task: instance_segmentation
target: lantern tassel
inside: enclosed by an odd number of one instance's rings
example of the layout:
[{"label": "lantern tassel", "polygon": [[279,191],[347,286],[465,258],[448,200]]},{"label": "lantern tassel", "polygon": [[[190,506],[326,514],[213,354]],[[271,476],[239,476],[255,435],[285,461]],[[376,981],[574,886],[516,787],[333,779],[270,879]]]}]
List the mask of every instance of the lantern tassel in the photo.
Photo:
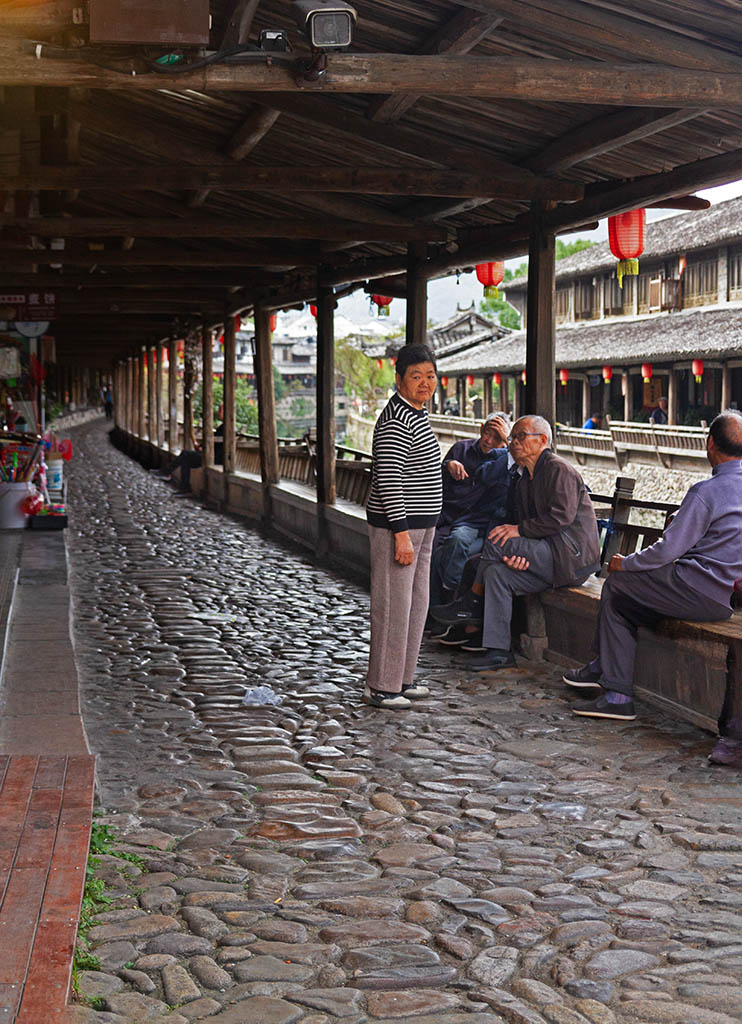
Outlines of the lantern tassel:
[{"label": "lantern tassel", "polygon": [[384,306],[380,306],[378,309],[378,317],[385,316],[387,317],[390,316],[390,310],[388,305]]},{"label": "lantern tassel", "polygon": [[633,259],[620,260],[617,265],[617,275],[619,287],[622,288],[622,280],[624,276],[637,276],[639,272],[639,263],[637,258],[631,258]]},{"label": "lantern tassel", "polygon": [[484,294],[485,298],[490,299],[495,299],[499,298],[499,289],[495,286],[486,286],[484,289]]}]

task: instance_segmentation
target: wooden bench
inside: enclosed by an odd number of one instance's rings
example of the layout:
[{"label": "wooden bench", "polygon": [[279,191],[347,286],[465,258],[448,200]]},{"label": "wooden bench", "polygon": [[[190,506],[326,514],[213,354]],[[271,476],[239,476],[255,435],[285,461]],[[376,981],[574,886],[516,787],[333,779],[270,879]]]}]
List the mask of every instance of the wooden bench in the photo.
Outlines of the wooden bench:
[{"label": "wooden bench", "polygon": [[92,816],[95,757],[29,756],[0,756],[0,950],[0,1013],[3,1021],[30,1024],[65,1020],[73,955],[84,885]]},{"label": "wooden bench", "polygon": [[[713,732],[722,731],[727,720],[742,715],[742,612],[734,612],[730,619],[719,622],[697,622],[665,618],[653,629],[639,628],[635,674],[635,692],[675,716]],[[604,579],[592,576],[583,586],[552,589],[524,600],[514,623],[515,630],[523,628],[520,638],[521,648],[528,657],[541,657],[568,667],[589,661]],[[607,564],[614,553],[629,554],[647,547],[662,535],[663,528],[630,523],[631,509],[653,510],[666,519],[679,506],[632,499],[633,481],[619,476],[613,498],[592,494],[595,504],[611,503],[611,522],[603,538],[600,576],[605,577]]]}]

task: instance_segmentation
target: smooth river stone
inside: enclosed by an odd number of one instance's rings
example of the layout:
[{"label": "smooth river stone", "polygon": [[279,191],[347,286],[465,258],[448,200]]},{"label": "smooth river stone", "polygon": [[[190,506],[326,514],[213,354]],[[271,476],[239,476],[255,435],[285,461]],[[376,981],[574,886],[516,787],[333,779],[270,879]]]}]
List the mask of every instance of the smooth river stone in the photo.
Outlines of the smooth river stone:
[{"label": "smooth river stone", "polygon": [[608,980],[625,974],[648,970],[660,964],[660,958],[654,955],[637,950],[625,949],[609,949],[596,954],[587,964],[585,970],[586,975],[593,979]]},{"label": "smooth river stone", "polygon": [[357,988],[381,990],[406,990],[411,988],[442,987],[457,978],[457,970],[442,965],[436,953],[426,946],[402,944],[395,946],[374,946],[349,950],[343,957],[343,965],[349,972],[349,982]]},{"label": "smooth river stone", "polygon": [[483,951],[473,960],[468,969],[468,976],[490,988],[500,988],[510,980],[517,970],[519,951],[514,947],[503,946],[501,947],[492,947]]},{"label": "smooth river stone", "polygon": [[203,1019],[203,1024],[293,1024],[304,1015],[304,1010],[282,999],[265,996],[256,996],[239,1002],[228,1007],[215,1015]]},{"label": "smooth river stone", "polygon": [[261,806],[285,803],[289,804],[316,805],[327,805],[338,806],[341,799],[335,794],[324,791],[312,792],[310,796],[304,789],[275,789],[268,792],[261,791],[251,795],[251,802]]},{"label": "smooth river stone", "polygon": [[325,1011],[340,1019],[351,1017],[357,1019],[357,1015],[361,1008],[362,993],[355,988],[339,988],[305,989],[298,992],[291,992],[290,997],[293,1002],[315,1009]]},{"label": "smooth river stone", "polygon": [[316,818],[308,823],[281,821],[263,821],[255,828],[251,830],[250,834],[259,836],[281,842],[285,841],[324,838],[332,839],[341,838],[356,838],[361,836],[361,830],[357,823],[350,819],[324,818]]},{"label": "smooth river stone", "polygon": [[412,1017],[417,1021],[421,1013],[440,1013],[460,1006],[462,1001],[459,996],[426,989],[418,989],[411,991],[373,991],[368,994],[367,1005],[369,1014],[374,1017]]},{"label": "smooth river stone", "polygon": [[398,843],[379,850],[371,859],[380,863],[385,867],[404,867],[424,862],[441,856],[441,850],[431,844],[421,843]]},{"label": "smooth river stone", "polygon": [[248,960],[235,966],[233,972],[235,979],[239,982],[245,983],[256,981],[279,982],[306,982],[313,978],[316,972],[312,967],[293,963],[287,963],[275,956],[253,956]]},{"label": "smooth river stone", "polygon": [[348,948],[375,945],[391,942],[412,943],[425,942],[431,939],[431,933],[419,926],[397,921],[370,919],[342,923],[321,929],[319,936],[321,940],[336,943],[342,947]]},{"label": "smooth river stone", "polygon": [[147,914],[130,920],[95,926],[88,931],[88,940],[94,943],[98,943],[117,940],[142,939],[181,930],[181,926],[177,920],[170,916],[154,914]]},{"label": "smooth river stone", "polygon": [[322,900],[359,895],[371,895],[391,896],[395,895],[398,887],[394,879],[383,879],[376,878],[354,881],[337,881],[315,882],[295,887],[292,891],[292,895],[297,899],[304,900]]},{"label": "smooth river stone", "polygon": [[292,963],[309,964],[319,964],[338,959],[341,951],[337,945],[317,943],[290,943],[261,940],[255,943],[250,944],[249,949],[255,956],[273,956]]},{"label": "smooth river stone", "polygon": [[356,896],[343,899],[321,901],[318,906],[331,913],[339,914],[355,918],[383,918],[392,917],[401,913],[405,907],[402,900],[389,898]]}]

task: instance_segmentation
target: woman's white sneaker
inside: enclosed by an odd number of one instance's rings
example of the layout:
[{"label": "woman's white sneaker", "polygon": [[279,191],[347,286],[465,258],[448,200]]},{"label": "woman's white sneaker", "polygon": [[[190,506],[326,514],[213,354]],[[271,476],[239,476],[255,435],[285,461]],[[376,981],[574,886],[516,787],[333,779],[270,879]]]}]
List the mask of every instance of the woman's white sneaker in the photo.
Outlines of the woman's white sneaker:
[{"label": "woman's white sneaker", "polygon": [[411,707],[411,701],[401,693],[395,693],[377,690],[374,690],[366,686],[364,693],[364,701],[374,707],[396,710],[406,709]]},{"label": "woman's white sneaker", "polygon": [[402,686],[402,695],[407,698],[412,699],[416,699],[428,697],[430,694],[430,689],[425,685],[414,681],[413,683]]}]

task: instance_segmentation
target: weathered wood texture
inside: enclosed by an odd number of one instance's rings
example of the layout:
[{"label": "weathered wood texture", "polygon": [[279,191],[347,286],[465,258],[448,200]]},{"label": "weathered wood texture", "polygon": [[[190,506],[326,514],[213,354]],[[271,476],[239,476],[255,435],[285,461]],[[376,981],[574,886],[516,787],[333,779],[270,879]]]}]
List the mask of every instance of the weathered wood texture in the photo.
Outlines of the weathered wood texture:
[{"label": "weathered wood texture", "polygon": [[334,349],[334,318],[335,298],[333,290],[319,285],[317,292],[317,456],[316,464],[317,480],[317,499],[319,503],[330,505],[335,503],[336,497],[335,464],[335,440],[334,436],[335,420],[334,398],[335,392]]},{"label": "weathered wood texture", "polygon": [[555,391],[554,387],[555,341],[554,299],[555,289],[555,236],[545,229],[543,205],[535,203],[532,210],[532,224],[529,251],[529,278],[526,353],[526,380],[525,413],[533,413],[545,417],[554,427],[555,421]]},{"label": "weathered wood texture", "polygon": [[234,317],[227,307],[224,317],[224,366],[223,389],[224,419],[224,457],[225,497],[228,489],[228,475],[234,472],[235,468],[236,434],[236,406],[235,399],[236,377],[235,324]]},{"label": "weathered wood texture", "polygon": [[202,440],[203,462],[204,467],[208,468],[214,466],[214,409],[212,332],[210,327],[203,325],[201,333],[202,371]]},{"label": "weathered wood texture", "polygon": [[270,518],[270,485],[277,483],[280,477],[274,388],[272,352],[272,336],[270,326],[270,312],[257,305],[254,316],[255,330],[256,380],[257,387],[260,445],[260,462],[261,476],[264,487],[264,514]]}]

